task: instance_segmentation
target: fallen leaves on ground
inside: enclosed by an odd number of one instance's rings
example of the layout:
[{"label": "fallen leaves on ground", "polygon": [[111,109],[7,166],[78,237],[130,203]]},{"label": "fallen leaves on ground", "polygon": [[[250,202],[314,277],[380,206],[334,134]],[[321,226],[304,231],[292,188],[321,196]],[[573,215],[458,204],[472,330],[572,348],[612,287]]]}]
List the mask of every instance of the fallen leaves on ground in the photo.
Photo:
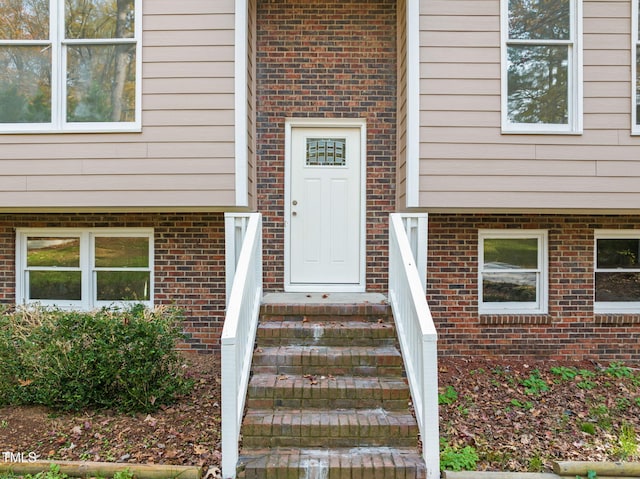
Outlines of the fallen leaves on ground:
[{"label": "fallen leaves on ground", "polygon": [[[474,446],[480,459],[476,468],[483,470],[521,471],[548,471],[553,460],[616,460],[637,457],[640,428],[640,371],[623,367],[611,368],[611,364],[518,361],[502,362],[441,358],[439,362],[440,394],[452,387],[446,403],[440,406],[440,438],[454,448]],[[39,407],[0,407],[0,451],[37,453],[42,460],[83,460],[136,463],[150,463],[200,466],[214,471],[220,464],[220,365],[215,355],[190,356],[188,372],[195,381],[194,392],[172,405],[164,406],[152,414],[125,414],[108,411],[58,412]],[[579,373],[568,379],[550,371],[554,367],[570,376],[571,370]],[[318,381],[317,377],[309,375],[308,381]],[[542,383],[550,387],[543,391]]]},{"label": "fallen leaves on ground", "polygon": [[618,363],[599,364],[590,362],[573,363],[539,362],[529,361],[495,362],[478,360],[442,359],[439,365],[439,375],[441,400],[440,411],[440,439],[458,450],[470,445],[476,449],[480,460],[476,467],[481,470],[520,471],[538,472],[551,470],[554,460],[598,461],[637,460],[640,456],[640,371]]}]

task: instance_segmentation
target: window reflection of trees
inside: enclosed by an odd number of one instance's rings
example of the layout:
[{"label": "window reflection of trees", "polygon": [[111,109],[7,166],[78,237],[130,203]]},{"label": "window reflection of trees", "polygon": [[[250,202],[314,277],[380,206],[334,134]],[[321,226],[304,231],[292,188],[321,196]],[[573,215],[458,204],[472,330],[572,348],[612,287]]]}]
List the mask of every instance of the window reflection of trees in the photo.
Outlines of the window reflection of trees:
[{"label": "window reflection of trees", "polygon": [[508,117],[511,122],[520,123],[566,124],[569,120],[569,43],[571,39],[571,15],[570,0],[509,0],[507,60],[508,64],[507,79],[508,89],[507,96]]},{"label": "window reflection of trees", "polygon": [[64,0],[64,12],[59,12],[64,18],[64,38],[57,38],[55,32],[49,32],[50,15],[56,12],[57,0],[1,0],[0,5],[0,123],[50,123],[52,119],[52,74],[53,69],[52,47],[61,45],[66,56],[67,70],[65,74],[67,117],[68,122],[135,122],[136,45],[135,40],[135,0]]}]

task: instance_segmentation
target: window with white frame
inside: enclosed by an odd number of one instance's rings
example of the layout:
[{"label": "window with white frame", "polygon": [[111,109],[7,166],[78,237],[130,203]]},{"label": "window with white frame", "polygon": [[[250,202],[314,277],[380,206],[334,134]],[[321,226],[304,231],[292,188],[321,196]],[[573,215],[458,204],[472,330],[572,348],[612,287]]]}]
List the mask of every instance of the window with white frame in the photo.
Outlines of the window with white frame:
[{"label": "window with white frame", "polygon": [[36,303],[84,309],[127,303],[143,303],[151,306],[153,299],[153,229],[121,229],[25,229],[17,231],[16,264],[16,304]]},{"label": "window with white frame", "polygon": [[581,25],[579,12],[581,0],[502,0],[502,127],[504,132],[531,133],[578,133],[581,129],[581,58],[579,44]]},{"label": "window with white frame", "polygon": [[541,314],[547,312],[547,232],[542,230],[479,230],[479,314]]},{"label": "window with white frame", "polygon": [[599,313],[634,312],[640,314],[640,230],[603,230],[595,232],[595,311]]},{"label": "window with white frame", "polygon": [[141,0],[2,0],[0,6],[0,133],[86,131],[132,131],[140,128]]}]

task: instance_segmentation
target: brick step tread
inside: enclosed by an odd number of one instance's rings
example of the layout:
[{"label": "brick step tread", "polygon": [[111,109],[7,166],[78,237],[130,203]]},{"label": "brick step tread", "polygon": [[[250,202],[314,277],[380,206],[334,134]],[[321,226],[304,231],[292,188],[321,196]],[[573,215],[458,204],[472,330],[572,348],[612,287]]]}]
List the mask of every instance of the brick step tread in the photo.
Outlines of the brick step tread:
[{"label": "brick step tread", "polygon": [[242,471],[238,477],[246,479],[298,479],[302,477],[322,477],[328,479],[423,479],[427,477],[424,461],[416,450],[411,448],[398,448],[377,447],[373,448],[325,449],[278,449],[242,451],[239,462]]},{"label": "brick step tread", "polygon": [[363,346],[337,346],[307,345],[285,345],[283,346],[260,346],[255,349],[253,356],[253,365],[302,365],[339,366],[384,365],[394,366],[402,365],[402,358],[399,350],[394,346],[369,347]]},{"label": "brick step tread", "polygon": [[418,428],[415,419],[409,412],[389,411],[380,408],[376,409],[315,410],[299,410],[291,409],[279,411],[269,410],[249,409],[244,419],[242,429],[244,447],[347,447],[372,446],[412,447],[417,445]]},{"label": "brick step tread", "polygon": [[385,344],[393,345],[396,341],[396,334],[393,322],[343,321],[275,321],[260,321],[257,332],[257,343],[263,345],[283,344],[328,345],[346,345]]},{"label": "brick step tread", "polygon": [[368,302],[342,303],[334,303],[329,300],[331,298],[325,298],[329,301],[324,302],[304,303],[262,303],[260,309],[260,315],[275,317],[276,316],[284,316],[289,317],[293,316],[304,317],[318,316],[331,317],[353,316],[366,317],[390,317],[392,313],[390,305],[384,300],[378,303]]},{"label": "brick step tread", "polygon": [[382,407],[386,409],[407,409],[410,393],[405,379],[397,377],[335,376],[312,375],[254,374],[249,383],[247,402],[248,408],[343,408],[364,408],[368,409]]}]

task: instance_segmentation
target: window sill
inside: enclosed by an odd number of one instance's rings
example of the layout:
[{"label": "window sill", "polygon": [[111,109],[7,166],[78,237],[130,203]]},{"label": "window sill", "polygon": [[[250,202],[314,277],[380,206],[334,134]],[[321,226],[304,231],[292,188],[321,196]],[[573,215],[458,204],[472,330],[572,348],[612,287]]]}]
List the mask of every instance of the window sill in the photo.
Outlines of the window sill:
[{"label": "window sill", "polygon": [[507,314],[480,314],[479,318],[481,325],[546,325],[551,324],[552,320],[550,315],[542,313],[540,314],[533,314],[529,313],[525,314],[509,313]]},{"label": "window sill", "polygon": [[595,318],[595,323],[600,325],[621,326],[623,325],[640,324],[640,312],[638,313],[596,313]]}]

